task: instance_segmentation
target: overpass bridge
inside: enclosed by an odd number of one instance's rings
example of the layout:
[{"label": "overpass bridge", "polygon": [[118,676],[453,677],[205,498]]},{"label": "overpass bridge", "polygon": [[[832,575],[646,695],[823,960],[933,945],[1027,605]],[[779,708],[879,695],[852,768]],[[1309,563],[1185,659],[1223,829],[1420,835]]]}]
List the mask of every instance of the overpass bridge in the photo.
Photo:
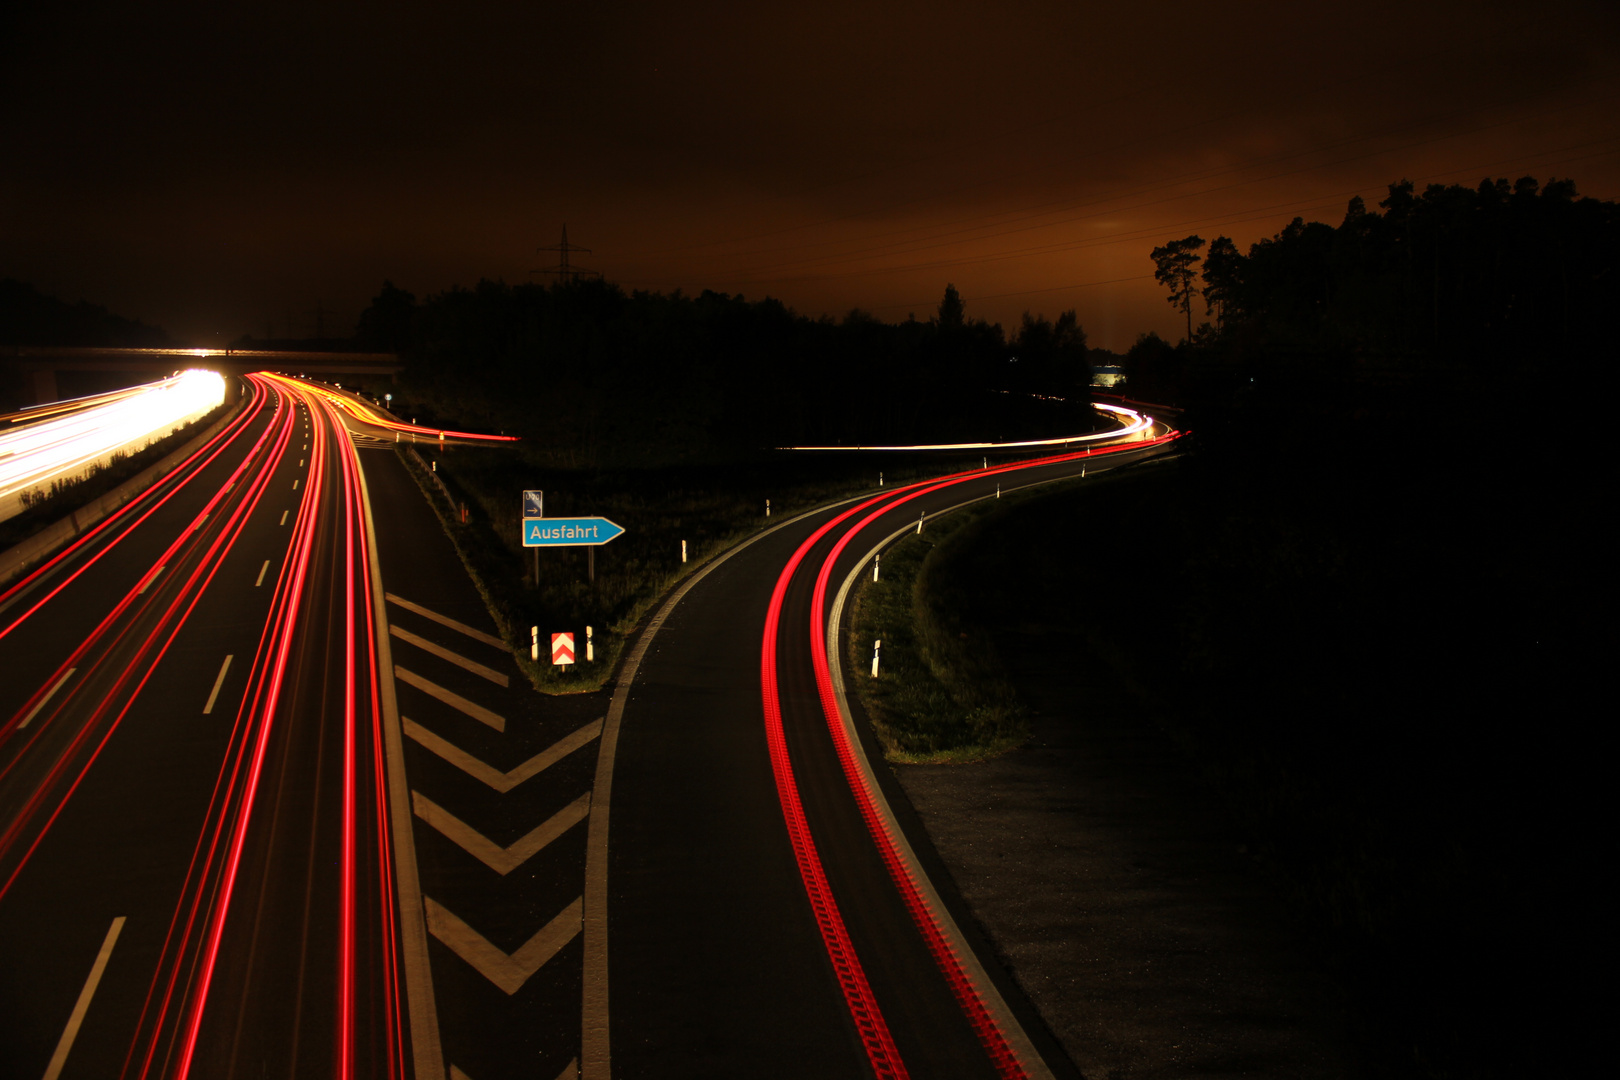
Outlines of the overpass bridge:
[{"label": "overpass bridge", "polygon": [[386,375],[393,379],[404,367],[398,355],[390,353],[320,352],[269,350],[13,346],[0,348],[0,361],[16,367],[31,384],[35,405],[59,400],[56,373],[66,371],[126,372],[132,385],[161,377],[181,368],[202,368],[228,375],[241,375],[262,369],[323,377],[330,375]]}]

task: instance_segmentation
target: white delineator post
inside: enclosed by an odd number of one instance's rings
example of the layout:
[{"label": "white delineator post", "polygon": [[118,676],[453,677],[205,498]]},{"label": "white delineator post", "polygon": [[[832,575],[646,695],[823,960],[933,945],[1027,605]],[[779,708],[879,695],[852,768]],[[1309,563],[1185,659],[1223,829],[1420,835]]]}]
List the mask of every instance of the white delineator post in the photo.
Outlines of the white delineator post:
[{"label": "white delineator post", "polygon": [[681,560],[684,565],[688,560],[687,551],[687,541],[683,539],[681,542]]},{"label": "white delineator post", "polygon": [[537,661],[539,653],[538,638],[538,627],[534,625],[531,629],[531,659]]},{"label": "white delineator post", "polygon": [[770,518],[771,514],[771,502],[768,498],[766,501],[766,509],[765,516]]},{"label": "white delineator post", "polygon": [[878,583],[880,574],[880,562],[881,556],[874,556],[873,573],[873,581]]},{"label": "white delineator post", "polygon": [[871,678],[878,678],[880,654],[881,639],[874,640],[874,649],[871,670]]},{"label": "white delineator post", "polygon": [[586,636],[586,662],[593,662],[594,658],[593,627],[589,625],[585,628]]}]

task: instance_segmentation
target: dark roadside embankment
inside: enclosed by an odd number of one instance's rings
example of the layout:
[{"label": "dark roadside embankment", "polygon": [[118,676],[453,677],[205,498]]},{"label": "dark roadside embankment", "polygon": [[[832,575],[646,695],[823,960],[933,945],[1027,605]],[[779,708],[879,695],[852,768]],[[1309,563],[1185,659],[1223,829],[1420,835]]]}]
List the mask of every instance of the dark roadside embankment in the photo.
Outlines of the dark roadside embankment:
[{"label": "dark roadside embankment", "polygon": [[961,890],[1086,1075],[1508,1076],[1549,1074],[1579,1053],[1598,1021],[1564,973],[1593,930],[1582,867],[1596,852],[1592,717],[1582,710],[1596,657],[1577,601],[1597,563],[1591,466],[1578,448],[1556,456],[1501,452],[1478,433],[1513,431],[1515,416],[1482,393],[1348,403],[1250,400],[1188,417],[1202,448],[1178,464],[1070,488],[1001,511],[972,534],[1035,536],[1027,545],[948,544],[929,593],[951,599],[960,634],[992,641],[1033,731],[1024,747],[979,765],[899,767],[899,774]]}]

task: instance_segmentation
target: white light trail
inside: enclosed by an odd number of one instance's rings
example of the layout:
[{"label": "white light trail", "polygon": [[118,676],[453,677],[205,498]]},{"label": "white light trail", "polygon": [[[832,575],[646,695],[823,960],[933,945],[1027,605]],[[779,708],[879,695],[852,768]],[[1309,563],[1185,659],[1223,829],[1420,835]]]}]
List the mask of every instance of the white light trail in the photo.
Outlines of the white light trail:
[{"label": "white light trail", "polygon": [[219,373],[202,370],[186,370],[166,379],[109,395],[106,401],[63,412],[48,408],[42,412],[56,414],[0,432],[0,521],[23,510],[22,494],[47,491],[52,481],[79,476],[96,463],[105,464],[116,452],[134,453],[187,421],[205,414],[224,400],[225,380]]},{"label": "white light trail", "polygon": [[1127,408],[1097,403],[1091,406],[1097,410],[1115,414],[1125,426],[1109,431],[1080,434],[1048,439],[1007,442],[974,442],[943,444],[856,446],[809,446],[787,447],[779,449],[814,451],[900,451],[1010,449],[1034,447],[1067,446],[1117,438],[1127,435],[1149,431],[1155,421],[1151,417]]}]

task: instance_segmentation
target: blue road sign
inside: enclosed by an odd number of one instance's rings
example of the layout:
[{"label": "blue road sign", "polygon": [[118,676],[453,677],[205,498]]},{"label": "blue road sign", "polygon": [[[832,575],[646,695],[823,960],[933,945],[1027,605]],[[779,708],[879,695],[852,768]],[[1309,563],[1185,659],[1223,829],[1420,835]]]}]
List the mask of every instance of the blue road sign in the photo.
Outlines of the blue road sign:
[{"label": "blue road sign", "polygon": [[535,518],[544,517],[543,500],[543,490],[523,490],[523,505],[522,518]]},{"label": "blue road sign", "polygon": [[598,517],[574,518],[526,518],[523,522],[523,545],[529,547],[554,546],[598,546],[609,542],[625,532],[623,528],[607,519]]}]

